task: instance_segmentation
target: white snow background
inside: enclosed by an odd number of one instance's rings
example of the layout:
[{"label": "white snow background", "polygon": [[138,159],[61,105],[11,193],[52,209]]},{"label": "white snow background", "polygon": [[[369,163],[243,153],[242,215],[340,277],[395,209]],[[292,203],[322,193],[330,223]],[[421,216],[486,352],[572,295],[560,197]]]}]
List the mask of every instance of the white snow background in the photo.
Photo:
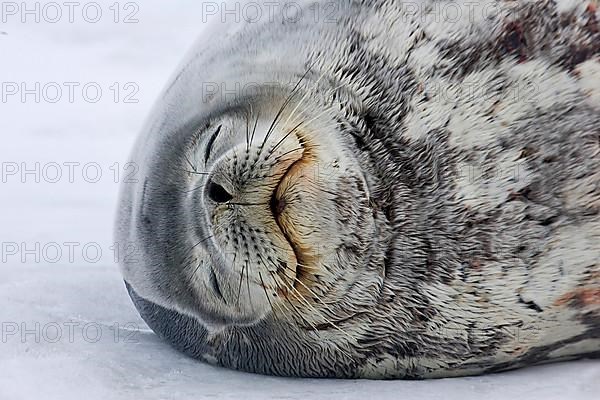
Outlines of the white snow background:
[{"label": "white snow background", "polygon": [[[85,2],[77,3],[70,23],[69,7],[58,1],[63,15],[57,20],[56,8],[38,2],[40,20],[36,22],[36,2],[1,2],[0,39],[0,82],[3,86],[0,107],[0,160],[3,166],[0,187],[0,242],[2,246],[0,273],[0,400],[37,399],[199,399],[203,398],[252,399],[274,398],[469,399],[599,399],[600,385],[600,362],[584,361],[542,366],[488,376],[424,381],[359,381],[286,379],[246,374],[205,365],[176,352],[149,331],[128,298],[117,267],[112,232],[119,183],[128,171],[126,163],[132,144],[162,87],[203,28],[201,1],[182,0],[168,1],[146,0],[136,3],[110,1],[96,2],[103,14],[99,22],[91,23],[82,18]],[[97,7],[86,8],[86,17],[91,20]],[[74,91],[72,99],[65,82],[73,82]],[[133,12],[135,23],[124,23],[124,19]],[[56,86],[62,87],[62,97],[56,101]],[[95,89],[100,86],[102,93],[95,103]],[[36,100],[36,82],[41,85]],[[22,98],[22,88],[31,91]],[[87,83],[87,94],[81,93]]]}]

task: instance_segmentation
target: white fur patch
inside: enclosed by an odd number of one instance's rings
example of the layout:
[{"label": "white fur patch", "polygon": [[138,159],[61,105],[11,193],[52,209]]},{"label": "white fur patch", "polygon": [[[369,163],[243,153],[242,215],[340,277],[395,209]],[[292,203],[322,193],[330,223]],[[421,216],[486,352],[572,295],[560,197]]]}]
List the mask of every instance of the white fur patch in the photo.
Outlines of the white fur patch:
[{"label": "white fur patch", "polygon": [[478,36],[477,40],[481,39],[480,35],[490,35],[493,33],[488,29],[486,30],[479,28],[485,24],[488,19],[496,17],[503,12],[503,7],[499,6],[497,1],[493,0],[485,0],[476,2],[465,0],[459,1],[437,2],[431,2],[424,4],[426,2],[408,2],[419,8],[423,13],[421,17],[425,31],[428,37],[434,37],[437,39],[458,39],[472,32],[476,32]]},{"label": "white fur patch", "polygon": [[579,8],[580,8],[581,4],[573,1],[574,0],[555,0],[556,6],[558,13],[568,13],[573,12]]},{"label": "white fur patch", "polygon": [[600,108],[600,58],[596,58],[594,59],[588,60],[583,63],[579,64],[576,70],[579,76],[579,84],[583,92],[587,95],[589,103],[594,107]]},{"label": "white fur patch", "polygon": [[[410,53],[409,49],[412,48],[422,35],[422,29],[418,23],[417,16],[412,13],[412,5],[406,6],[404,5],[386,4],[383,9],[366,17],[364,21],[364,27],[369,36],[375,37],[386,38],[385,40],[373,40],[366,42],[367,48],[376,54],[388,54],[391,58],[400,63],[405,62],[407,57]],[[389,46],[389,43],[394,43],[394,46]]]},{"label": "white fur patch", "polygon": [[415,73],[417,75],[417,79],[424,80],[429,78],[434,67],[439,61],[439,51],[433,42],[426,42],[414,48],[409,57],[407,63]]},{"label": "white fur patch", "polygon": [[531,183],[532,177],[525,164],[519,162],[520,152],[516,150],[506,151],[500,155],[496,163],[492,164],[480,163],[471,163],[461,162],[458,166],[460,172],[455,181],[458,195],[462,202],[473,209],[477,209],[483,212],[490,210],[507,201],[508,197]]},{"label": "white fur patch", "polygon": [[552,307],[557,300],[577,287],[585,278],[585,271],[591,266],[600,265],[600,218],[581,225],[568,225],[557,230],[555,234],[549,238],[541,256],[531,275],[527,285],[521,293],[524,302],[533,301],[542,309]]},{"label": "white fur patch", "polygon": [[[447,126],[451,133],[450,144],[461,150],[471,150],[475,147],[485,147],[495,144],[497,139],[506,133],[514,123],[531,111],[536,110],[548,110],[559,104],[576,103],[580,98],[577,82],[569,73],[540,60],[535,60],[519,64],[511,60],[505,63],[498,69],[487,69],[469,74],[460,82],[455,82],[448,79],[429,79],[422,89],[430,99],[425,101],[417,95],[412,104],[412,111],[407,120],[407,133],[410,137],[417,138],[433,129],[438,129]],[[597,83],[592,82],[597,70],[588,65],[586,69],[587,84],[593,88]]]},{"label": "white fur patch", "polygon": [[600,170],[588,176],[570,181],[563,191],[563,195],[566,209],[575,210],[583,208],[600,208]]},{"label": "white fur patch", "polygon": [[580,98],[576,79],[567,71],[551,65],[547,62],[542,60],[532,60],[521,64],[517,64],[507,72],[513,81],[513,86],[517,91],[517,102],[523,106],[529,109],[535,108],[539,110],[547,110],[556,105],[561,104],[576,104]]},{"label": "white fur patch", "polygon": [[443,94],[446,90],[448,83],[441,80],[431,78],[427,82],[423,81],[422,86],[419,90],[423,91],[423,96],[412,96],[410,103],[411,110],[407,116],[406,121],[407,128],[406,133],[407,137],[415,140],[424,138],[429,133],[433,130],[442,129],[447,123],[453,109],[453,105],[445,99]]}]

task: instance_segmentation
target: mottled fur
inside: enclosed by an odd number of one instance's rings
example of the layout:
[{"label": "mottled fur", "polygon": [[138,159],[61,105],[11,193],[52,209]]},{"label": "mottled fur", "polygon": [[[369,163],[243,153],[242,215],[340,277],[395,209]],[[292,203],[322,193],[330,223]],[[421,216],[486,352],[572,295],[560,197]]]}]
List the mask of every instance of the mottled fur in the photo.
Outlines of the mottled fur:
[{"label": "mottled fur", "polygon": [[[597,2],[589,0],[456,2],[340,1],[334,13],[283,23],[278,19],[233,27],[217,26],[217,41],[200,41],[167,89],[133,152],[142,180],[124,185],[117,234],[121,245],[133,244],[136,255],[122,262],[127,287],[142,316],[157,333],[188,354],[223,366],[266,374],[321,377],[420,378],[477,374],[544,362],[600,355],[600,12]],[[314,159],[296,172],[296,179],[283,189],[290,211],[276,222],[267,203],[283,176],[300,159],[284,157],[299,146]],[[225,207],[206,200],[206,173],[233,194],[238,204]],[[207,81],[230,89],[253,83],[253,89],[229,98],[224,91],[205,96]],[[286,266],[298,276],[297,293],[285,288]],[[261,155],[261,141],[271,150],[280,140],[279,159]],[[287,121],[306,121],[300,132],[285,136],[291,129]],[[266,134],[279,109],[285,110],[271,137]],[[214,160],[204,154],[217,128]],[[255,143],[249,145],[246,128],[257,124]],[[457,20],[448,4],[462,12]]]}]

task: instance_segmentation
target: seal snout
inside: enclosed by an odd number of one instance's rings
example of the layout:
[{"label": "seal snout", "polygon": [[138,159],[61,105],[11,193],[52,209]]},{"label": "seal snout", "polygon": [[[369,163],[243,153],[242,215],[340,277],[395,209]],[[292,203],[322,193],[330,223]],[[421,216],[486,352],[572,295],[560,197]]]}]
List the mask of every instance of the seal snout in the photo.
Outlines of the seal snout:
[{"label": "seal snout", "polygon": [[202,171],[189,181],[190,209],[196,215],[200,228],[190,243],[200,243],[194,250],[196,259],[189,271],[198,291],[198,296],[210,305],[211,310],[233,324],[254,323],[271,310],[271,304],[294,289],[294,282],[297,277],[298,260],[295,247],[280,226],[277,218],[287,212],[290,202],[280,189],[280,184],[286,181],[285,176],[303,156],[304,148],[292,124],[271,125],[273,121],[260,119],[252,124],[248,133],[244,122],[224,120],[206,132],[205,141],[200,143],[187,158],[192,160],[192,170]]}]

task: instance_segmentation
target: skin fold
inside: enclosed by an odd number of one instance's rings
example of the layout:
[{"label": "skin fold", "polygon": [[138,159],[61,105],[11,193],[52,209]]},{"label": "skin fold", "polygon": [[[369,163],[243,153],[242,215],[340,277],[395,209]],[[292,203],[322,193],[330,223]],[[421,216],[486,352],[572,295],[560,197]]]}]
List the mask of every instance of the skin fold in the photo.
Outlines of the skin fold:
[{"label": "skin fold", "polygon": [[283,21],[276,16],[249,23],[216,23],[188,55],[157,102],[130,158],[138,168],[138,180],[123,183],[116,229],[118,243],[133,251],[120,262],[127,289],[142,317],[157,334],[183,352],[206,362],[251,372],[285,376],[356,378],[428,378],[478,374],[545,362],[600,356],[600,15],[596,1],[453,2],[374,1],[307,2],[302,17]]}]

